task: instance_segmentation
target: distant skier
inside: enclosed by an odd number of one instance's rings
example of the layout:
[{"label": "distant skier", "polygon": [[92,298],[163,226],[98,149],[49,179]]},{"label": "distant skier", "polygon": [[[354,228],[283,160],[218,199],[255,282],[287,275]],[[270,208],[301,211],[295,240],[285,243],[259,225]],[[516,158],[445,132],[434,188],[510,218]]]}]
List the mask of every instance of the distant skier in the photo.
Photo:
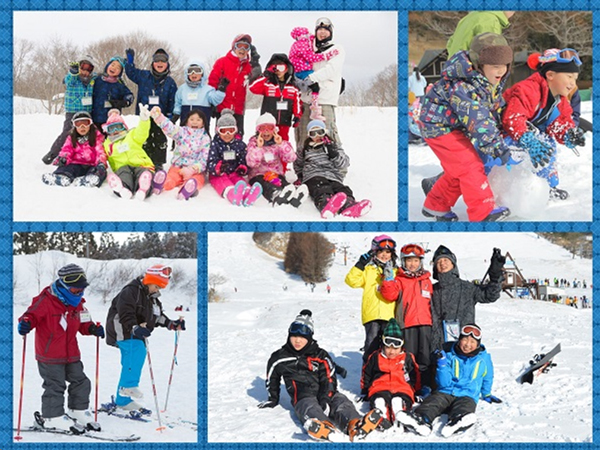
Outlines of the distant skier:
[{"label": "distant skier", "polygon": [[329,354],[318,346],[317,341],[313,339],[314,325],[311,310],[303,310],[290,325],[286,344],[272,354],[268,361],[266,385],[269,399],[258,404],[259,408],[273,408],[279,404],[281,378],[283,378],[286,388],[297,416],[310,437],[316,440],[339,442],[345,441],[344,432],[351,440],[363,438],[378,427],[383,419],[381,411],[374,409],[361,417],[350,400],[337,389],[336,369]]},{"label": "distant skier", "polygon": [[398,422],[408,430],[425,437],[431,433],[433,420],[442,414],[448,414],[448,421],[441,431],[442,436],[449,437],[454,433],[468,429],[475,423],[476,419],[475,411],[480,398],[489,403],[502,403],[500,399],[491,394],[494,374],[494,370],[491,358],[489,354],[481,343],[482,335],[481,329],[476,324],[468,324],[462,327],[458,342],[446,343],[443,350],[438,353],[436,378],[437,390],[429,396],[412,412],[399,411],[396,416]]},{"label": "distant skier", "polygon": [[[84,270],[76,264],[69,264],[58,270],[57,279],[49,286],[45,287],[39,295],[33,299],[32,304],[18,320],[18,331],[20,335],[25,335],[35,328],[35,355],[40,375],[44,381],[43,388],[41,417],[36,425],[70,431],[75,434],[82,434],[87,429],[99,431],[101,425],[93,421],[93,415],[88,411],[92,384],[85,374],[77,339],[77,333],[104,338],[105,334],[103,326],[94,322],[83,298],[85,288],[89,285]],[[68,410],[65,416],[64,394],[68,384]]]}]

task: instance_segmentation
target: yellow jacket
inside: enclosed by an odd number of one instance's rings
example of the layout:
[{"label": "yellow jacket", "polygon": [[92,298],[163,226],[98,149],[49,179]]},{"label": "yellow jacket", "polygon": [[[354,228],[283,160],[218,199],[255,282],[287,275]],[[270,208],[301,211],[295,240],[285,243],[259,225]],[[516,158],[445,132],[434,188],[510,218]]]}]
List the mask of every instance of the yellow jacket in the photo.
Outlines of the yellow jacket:
[{"label": "yellow jacket", "polygon": [[[363,271],[353,266],[348,273],[345,279],[346,284],[352,288],[363,288],[362,307],[362,323],[365,324],[374,320],[383,320],[387,321],[394,317],[396,302],[385,300],[381,295],[379,290],[382,282],[382,268],[372,264],[368,264]],[[398,270],[394,267],[394,276]]]}]

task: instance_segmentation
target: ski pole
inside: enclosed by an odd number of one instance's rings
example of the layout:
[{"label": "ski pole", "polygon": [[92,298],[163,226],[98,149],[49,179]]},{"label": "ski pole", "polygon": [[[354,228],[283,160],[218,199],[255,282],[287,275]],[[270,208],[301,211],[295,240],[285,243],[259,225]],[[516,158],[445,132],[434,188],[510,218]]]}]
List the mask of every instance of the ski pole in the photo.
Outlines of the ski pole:
[{"label": "ski pole", "polygon": [[159,425],[158,429],[162,434],[162,430],[166,428],[162,426],[162,425],[158,403],[157,393],[156,388],[154,376],[152,366],[150,354],[149,345],[147,338],[144,338],[146,346],[148,363],[152,385],[154,399],[156,412]]},{"label": "ski pole", "polygon": [[[96,349],[96,362],[95,385],[95,416],[94,421],[97,422],[98,420],[98,408],[99,386],[99,348],[100,338],[101,337],[97,336]],[[96,322],[96,327],[100,326],[100,322]]]},{"label": "ski pole", "polygon": [[23,439],[21,435],[20,436],[21,427],[22,409],[23,401],[24,383],[25,367],[26,345],[26,341],[27,335],[23,335],[23,339],[22,362],[22,368],[20,382],[20,392],[18,414],[17,435],[13,438],[18,441]]},{"label": "ski pole", "polygon": [[167,409],[167,407],[170,390],[173,375],[174,367],[176,363],[176,356],[178,347],[178,343],[180,332],[180,330],[177,330],[175,334],[175,343],[173,357],[170,372],[167,390],[165,402],[165,405],[163,411],[164,413]]}]

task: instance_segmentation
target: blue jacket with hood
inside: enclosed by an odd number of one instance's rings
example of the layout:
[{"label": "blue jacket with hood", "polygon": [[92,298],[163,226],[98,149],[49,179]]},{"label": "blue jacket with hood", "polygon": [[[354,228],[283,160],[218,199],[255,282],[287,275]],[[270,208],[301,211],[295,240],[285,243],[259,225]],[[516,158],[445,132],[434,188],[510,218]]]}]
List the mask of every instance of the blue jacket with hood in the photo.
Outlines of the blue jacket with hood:
[{"label": "blue jacket with hood", "polygon": [[[112,100],[124,100],[127,104],[117,109],[122,109],[129,106],[133,103],[134,97],[131,91],[125,84],[122,78],[125,63],[122,58],[116,56],[111,58],[105,66],[103,75],[96,77],[93,93],[92,119],[95,124],[104,124],[108,117],[108,111],[114,107],[110,102]],[[113,61],[117,61],[123,66],[116,82],[112,82],[106,81],[106,72],[108,67]]]}]

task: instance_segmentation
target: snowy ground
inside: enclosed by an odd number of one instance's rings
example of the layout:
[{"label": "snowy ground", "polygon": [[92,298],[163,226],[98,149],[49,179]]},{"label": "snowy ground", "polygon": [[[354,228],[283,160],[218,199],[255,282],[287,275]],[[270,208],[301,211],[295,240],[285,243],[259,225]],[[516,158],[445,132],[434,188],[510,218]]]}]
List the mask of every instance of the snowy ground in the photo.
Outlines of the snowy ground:
[{"label": "snowy ground", "polygon": [[[592,133],[588,132],[586,136],[586,146],[578,149],[580,153],[579,157],[566,147],[558,145],[557,168],[560,179],[559,188],[567,190],[571,196],[565,201],[556,200],[548,201],[548,184],[522,167],[515,165],[509,174],[505,167],[495,167],[490,174],[490,184],[496,196],[497,204],[509,207],[512,213],[507,220],[512,221],[563,221],[567,219],[573,221],[592,221],[592,192],[593,144]],[[432,220],[424,218],[421,212],[425,196],[421,188],[421,179],[437,175],[442,169],[438,159],[427,145],[409,145],[409,221]],[[461,196],[453,210],[462,222],[468,220],[465,204]],[[592,101],[582,102],[582,117],[592,122]]]},{"label": "snowy ground", "polygon": [[[136,434],[143,437],[139,442],[198,442],[197,432],[189,425],[173,424],[181,419],[197,423],[197,302],[197,295],[187,290],[167,288],[162,291],[161,299],[166,315],[172,319],[184,315],[187,329],[180,334],[175,367],[166,411],[160,414],[163,421],[172,425],[162,432],[157,431],[158,425],[156,421],[147,423],[111,417],[104,414],[97,415],[103,430],[106,434],[122,435]],[[14,260],[14,297],[13,322],[14,326],[13,359],[13,427],[17,427],[23,339],[16,332],[17,319],[29,306],[32,298],[40,292],[37,285],[38,274],[42,288],[54,282],[56,269],[72,261],[86,269],[90,283],[85,295],[86,305],[94,321],[99,321],[104,325],[111,300],[127,282],[114,287],[107,304],[102,303],[101,296],[92,289],[101,282],[90,275],[101,272],[108,277],[108,272],[120,270],[121,261],[97,261],[81,259],[59,252],[54,251],[36,255],[16,256]],[[175,333],[158,327],[149,339],[151,358],[160,410],[164,409],[168,383],[174,349]],[[34,331],[27,335],[22,422],[22,427],[26,428],[33,424],[33,412],[41,410],[42,381],[36,368]],[[117,348],[106,345],[105,340],[100,341],[99,404],[108,402],[115,393],[120,373],[120,353]],[[90,410],[94,409],[95,395],[96,337],[77,335],[86,374],[92,383]],[[170,262],[175,272],[182,271],[196,285],[198,263],[194,260],[150,260],[124,262],[130,267],[137,267],[136,274],[141,274],[151,264]],[[23,442],[50,442],[54,443],[97,442],[88,438],[37,433],[23,433]],[[141,378],[140,389],[146,394],[140,402],[156,413],[147,360]],[[189,307],[191,311],[177,312],[173,310],[178,305]]]},{"label": "snowy ground", "polygon": [[[122,200],[114,195],[106,183],[99,189],[47,186],[41,180],[42,173],[54,171],[53,167],[44,165],[41,161],[62,128],[64,117],[40,113],[14,114],[14,221],[162,221],[166,220],[185,221],[319,221],[323,220],[312,202],[308,199],[298,210],[288,205],[274,208],[263,197],[251,208],[235,207],[219,196],[210,185],[206,185],[196,198],[186,201],[176,201],[176,191],[165,192],[158,196],[153,196],[142,202],[135,200]],[[398,217],[397,174],[398,151],[397,136],[397,109],[368,107],[362,108],[337,108],[337,123],[344,148],[351,159],[351,165],[345,182],[353,191],[357,199],[370,198],[374,208],[361,220],[376,221],[396,221]],[[15,97],[14,111],[31,111],[33,101]],[[247,110],[245,122],[247,130],[253,130],[259,110]],[[129,127],[136,126],[138,116],[125,116]],[[337,216],[336,220],[357,220]],[[63,205],[77,205],[67,208]],[[170,162],[171,154],[167,158]]]},{"label": "snowy ground", "polygon": [[[266,364],[270,354],[286,342],[288,325],[302,308],[312,309],[315,322],[315,337],[349,373],[347,378],[338,380],[341,391],[353,400],[360,392],[361,347],[365,336],[360,320],[361,291],[351,289],[344,284],[344,277],[359,255],[368,249],[373,234],[331,233],[327,236],[335,243],[349,245],[348,265],[344,266],[342,254],[338,253],[330,272],[331,295],[325,292],[326,283],[318,284],[313,294],[298,277],[284,273],[281,261],[271,257],[256,248],[249,233],[209,233],[209,259],[208,274],[223,274],[229,280],[218,289],[227,300],[208,305],[208,442],[303,442],[309,440],[294,413],[288,396],[282,388],[281,404],[273,409],[258,409],[256,405],[267,398],[265,383]],[[505,293],[496,303],[477,306],[477,321],[484,331],[483,341],[491,354],[495,367],[494,394],[505,402],[496,406],[480,402],[477,409],[478,423],[464,434],[445,439],[435,433],[426,438],[400,432],[398,428],[369,435],[368,442],[592,442],[593,417],[592,402],[592,309],[583,310],[541,301],[511,299]],[[388,233],[400,242],[423,242],[432,250],[443,243],[457,254],[462,279],[480,279],[486,271],[493,246],[511,253],[526,278],[592,279],[592,260],[573,259],[569,253],[532,233]],[[563,350],[554,360],[559,365],[530,384],[520,385],[515,380],[534,354],[549,350],[560,342]],[[585,289],[565,289],[567,295],[592,297],[592,288]],[[367,405],[355,403],[359,411],[367,412]],[[432,253],[428,253],[425,265],[429,267]],[[230,264],[234,259],[236,263],[235,271]]]}]

